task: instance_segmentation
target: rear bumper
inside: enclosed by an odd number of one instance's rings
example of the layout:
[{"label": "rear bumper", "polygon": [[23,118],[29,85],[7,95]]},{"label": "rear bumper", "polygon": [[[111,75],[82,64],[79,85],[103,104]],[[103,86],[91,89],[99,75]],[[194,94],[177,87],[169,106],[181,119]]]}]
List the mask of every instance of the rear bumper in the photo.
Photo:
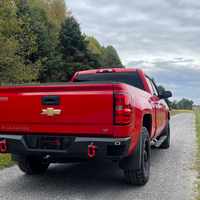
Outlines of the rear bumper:
[{"label": "rear bumper", "polygon": [[124,157],[128,151],[131,141],[131,137],[121,138],[101,138],[85,137],[51,136],[52,137],[44,136],[33,136],[11,135],[0,135],[0,141],[6,140],[7,144],[7,149],[4,153],[8,153],[22,155],[33,155],[43,157],[49,155],[53,157],[62,158],[90,158],[88,154],[88,146],[92,143],[98,148],[95,151],[95,156],[92,158],[99,159],[119,160]]}]

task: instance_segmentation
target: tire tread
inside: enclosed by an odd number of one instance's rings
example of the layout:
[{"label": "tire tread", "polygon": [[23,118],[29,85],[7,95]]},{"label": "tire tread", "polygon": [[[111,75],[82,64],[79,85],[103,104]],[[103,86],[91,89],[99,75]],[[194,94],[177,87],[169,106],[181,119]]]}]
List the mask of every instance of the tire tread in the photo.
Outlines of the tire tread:
[{"label": "tire tread", "polygon": [[[149,177],[149,168],[146,176],[144,173],[143,168],[143,164],[141,164],[141,169],[135,170],[124,170],[124,174],[125,178],[126,179],[128,183],[135,185],[143,185],[148,181]],[[149,138],[149,134],[146,128],[147,127],[143,127],[142,132],[143,136],[142,134],[142,141],[143,139],[142,146],[143,144],[142,149],[144,149],[145,142],[146,140],[148,141],[149,149],[149,165],[150,163],[150,151],[151,153],[150,149]],[[142,160],[141,163],[143,162]],[[142,158],[143,160],[143,157]]]}]

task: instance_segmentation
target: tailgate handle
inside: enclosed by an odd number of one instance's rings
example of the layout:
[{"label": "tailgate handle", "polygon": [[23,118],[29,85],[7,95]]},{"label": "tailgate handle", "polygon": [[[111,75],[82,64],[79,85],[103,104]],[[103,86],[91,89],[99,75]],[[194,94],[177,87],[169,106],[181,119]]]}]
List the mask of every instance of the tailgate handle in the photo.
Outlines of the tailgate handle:
[{"label": "tailgate handle", "polygon": [[42,96],[42,105],[60,105],[60,96]]}]

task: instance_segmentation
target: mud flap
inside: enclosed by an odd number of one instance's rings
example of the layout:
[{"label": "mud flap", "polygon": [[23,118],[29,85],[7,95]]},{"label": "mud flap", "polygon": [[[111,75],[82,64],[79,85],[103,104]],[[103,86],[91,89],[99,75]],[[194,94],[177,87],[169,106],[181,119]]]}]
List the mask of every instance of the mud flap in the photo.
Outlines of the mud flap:
[{"label": "mud flap", "polygon": [[142,141],[142,133],[140,133],[140,135],[137,146],[136,147],[132,154],[127,157],[123,158],[120,160],[119,161],[119,166],[121,169],[130,170],[137,170],[141,168],[141,157]]}]

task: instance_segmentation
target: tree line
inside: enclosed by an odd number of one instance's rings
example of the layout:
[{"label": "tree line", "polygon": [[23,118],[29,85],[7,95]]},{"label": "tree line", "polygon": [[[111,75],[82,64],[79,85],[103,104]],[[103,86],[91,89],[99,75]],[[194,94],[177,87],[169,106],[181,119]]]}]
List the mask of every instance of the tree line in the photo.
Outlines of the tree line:
[{"label": "tree line", "polygon": [[[175,101],[171,101],[168,99],[164,99],[168,105],[169,108],[172,109],[177,109],[188,110],[192,110],[193,108],[193,104],[195,103],[191,100],[183,98],[184,99],[179,100],[181,101],[173,100]],[[160,95],[161,94],[162,94],[163,91],[165,91],[165,89],[162,85],[158,85],[157,87]]]},{"label": "tree line", "polygon": [[1,0],[0,5],[0,85],[38,82],[42,83],[47,82],[52,82],[69,81],[76,71],[100,68],[114,68],[124,67],[122,64],[117,52],[113,46],[109,45],[107,47],[101,46],[97,39],[92,36],[88,36],[82,32],[78,21],[68,9],[64,0]]},{"label": "tree line", "polygon": [[179,101],[175,100],[170,103],[171,109],[177,109],[188,110],[192,110],[194,102],[193,101],[188,99],[183,98]]}]

